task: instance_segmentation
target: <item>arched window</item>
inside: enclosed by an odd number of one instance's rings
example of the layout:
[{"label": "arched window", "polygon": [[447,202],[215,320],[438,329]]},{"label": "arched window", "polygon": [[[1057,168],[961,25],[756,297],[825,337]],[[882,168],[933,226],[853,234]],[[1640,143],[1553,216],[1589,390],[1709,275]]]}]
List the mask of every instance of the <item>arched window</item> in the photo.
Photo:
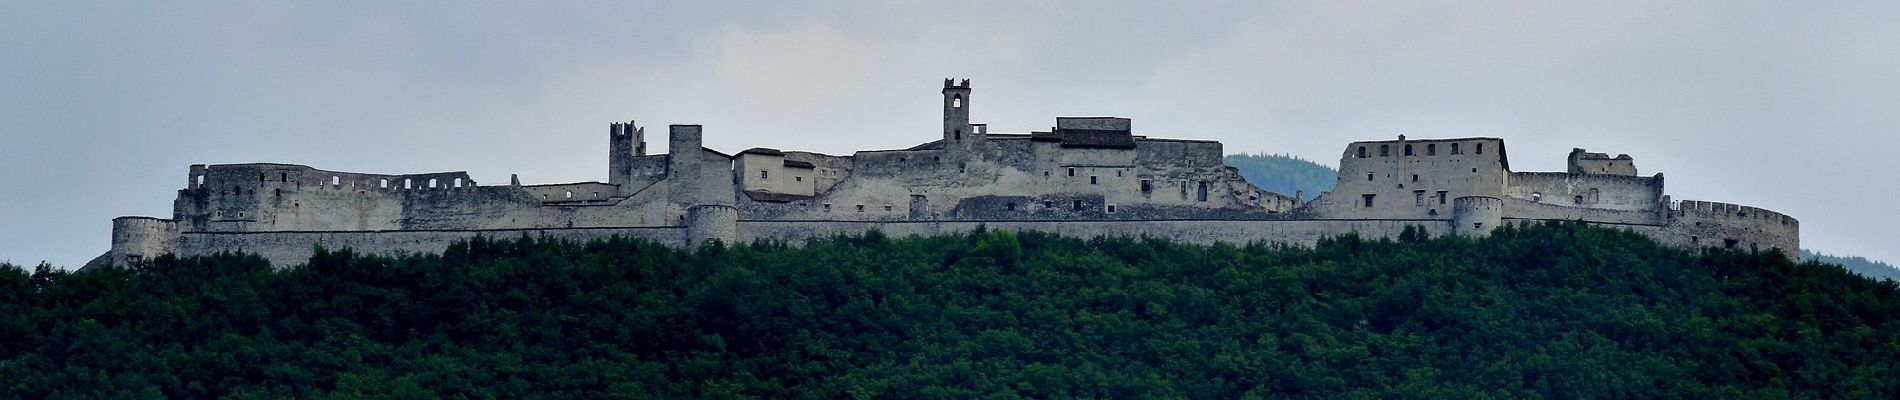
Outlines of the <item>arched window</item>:
[{"label": "arched window", "polygon": [[413,179],[405,178],[403,181],[403,189],[413,189],[414,187],[413,183]]},{"label": "arched window", "polygon": [[1389,149],[1389,145],[1381,145],[1380,150],[1380,156],[1385,157],[1390,155]]},{"label": "arched window", "polygon": [[573,192],[571,191],[565,191],[565,197],[571,199],[573,196]]},{"label": "arched window", "polygon": [[961,108],[963,105],[962,99],[960,95],[956,96],[953,96],[952,103],[951,102],[952,108]]},{"label": "arched window", "polygon": [[1359,146],[1357,150],[1357,158],[1363,158],[1367,157],[1367,149],[1363,146]]},{"label": "arched window", "polygon": [[432,188],[436,188],[438,185],[438,180],[434,178],[431,178],[428,182],[428,187]]},{"label": "arched window", "polygon": [[455,178],[453,181],[453,186],[457,188],[458,188],[462,187],[463,183],[463,182],[462,178]]},{"label": "arched window", "polygon": [[340,177],[336,176],[333,176],[331,180],[331,185],[335,186],[340,185]]},{"label": "arched window", "polygon": [[1456,143],[1452,143],[1450,149],[1450,153],[1454,155],[1462,154],[1459,148],[1460,144]]},{"label": "arched window", "polygon": [[1415,154],[1413,150],[1413,146],[1410,144],[1406,144],[1404,147],[1404,156],[1414,156]]},{"label": "arched window", "polygon": [[383,188],[388,188],[389,186],[389,180],[386,178],[382,178],[384,179],[380,179],[380,187]]},{"label": "arched window", "polygon": [[1475,145],[1475,154],[1483,154],[1483,143],[1478,143],[1476,144]]}]

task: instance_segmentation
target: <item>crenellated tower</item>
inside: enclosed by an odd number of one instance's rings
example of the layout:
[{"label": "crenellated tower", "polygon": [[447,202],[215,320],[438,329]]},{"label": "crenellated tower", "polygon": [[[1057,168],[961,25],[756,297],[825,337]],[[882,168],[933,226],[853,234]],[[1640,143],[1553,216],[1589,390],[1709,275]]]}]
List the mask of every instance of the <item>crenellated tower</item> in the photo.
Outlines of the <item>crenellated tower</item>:
[{"label": "crenellated tower", "polygon": [[954,159],[967,157],[972,154],[979,154],[985,139],[985,133],[978,130],[971,124],[969,116],[971,89],[969,80],[944,79],[943,98],[943,146],[947,155]]},{"label": "crenellated tower", "polygon": [[629,121],[624,123],[617,122],[610,124],[609,169],[608,179],[610,184],[625,186],[631,182],[634,173],[633,158],[646,155],[646,143],[644,139],[644,128],[636,126],[635,121]]}]

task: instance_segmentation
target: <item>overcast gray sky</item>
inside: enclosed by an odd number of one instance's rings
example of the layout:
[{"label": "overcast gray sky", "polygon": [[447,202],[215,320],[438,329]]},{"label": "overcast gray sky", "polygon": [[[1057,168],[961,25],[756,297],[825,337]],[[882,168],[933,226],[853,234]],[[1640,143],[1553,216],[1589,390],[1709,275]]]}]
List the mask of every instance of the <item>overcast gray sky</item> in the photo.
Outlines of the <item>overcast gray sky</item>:
[{"label": "overcast gray sky", "polygon": [[[108,248],[110,218],[126,215],[167,217],[191,163],[285,162],[344,171],[403,173],[466,170],[484,184],[505,184],[511,172],[530,183],[604,180],[606,124],[634,118],[657,134],[668,124],[704,124],[707,146],[729,152],[757,146],[847,154],[852,150],[905,147],[937,137],[941,78],[973,79],[972,119],[1004,133],[1047,128],[1059,114],[1131,116],[1140,135],[1223,140],[1228,152],[1288,153],[1332,165],[1350,140],[1492,135],[1506,139],[1517,171],[1559,171],[1570,147],[1633,155],[1642,173],[1664,172],[1673,197],[1751,204],[1799,217],[1804,248],[1900,262],[1889,201],[1900,197],[1889,156],[1900,144],[1900,3],[1888,2],[1208,2],[1164,6],[1109,1],[1029,2],[1018,1],[510,3],[282,2],[0,2],[0,260],[77,266]],[[663,133],[648,140],[663,150]]]}]

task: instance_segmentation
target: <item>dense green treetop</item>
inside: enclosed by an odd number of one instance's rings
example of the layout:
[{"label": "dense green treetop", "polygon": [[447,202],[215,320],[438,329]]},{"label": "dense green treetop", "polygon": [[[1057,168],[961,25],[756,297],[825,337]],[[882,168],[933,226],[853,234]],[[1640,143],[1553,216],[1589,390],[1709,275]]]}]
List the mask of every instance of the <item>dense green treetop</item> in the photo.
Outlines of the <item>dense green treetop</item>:
[{"label": "dense green treetop", "polygon": [[388,258],[322,250],[306,265],[276,270],[256,256],[163,257],[129,268],[73,272],[0,266],[0,392],[11,398],[1185,398],[1725,398],[1900,397],[1900,293],[1891,281],[1875,282],[1830,264],[1794,263],[1774,252],[1687,251],[1657,245],[1640,234],[1565,223],[1499,229],[1490,238],[1429,237],[1414,229],[1397,241],[1336,237],[1311,248],[1179,244],[1157,239],[1079,239],[993,231],[929,238],[839,237],[803,245],[753,244],[682,252],[647,242],[612,240],[575,244],[540,239],[478,240],[454,245],[441,255]]}]

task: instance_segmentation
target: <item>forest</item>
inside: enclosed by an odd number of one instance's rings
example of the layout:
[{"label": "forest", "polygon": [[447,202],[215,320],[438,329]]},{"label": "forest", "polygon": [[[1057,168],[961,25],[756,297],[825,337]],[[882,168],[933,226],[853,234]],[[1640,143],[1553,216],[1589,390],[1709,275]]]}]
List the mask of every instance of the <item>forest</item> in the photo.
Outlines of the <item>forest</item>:
[{"label": "forest", "polygon": [[939,237],[889,237],[875,232],[799,244],[753,243],[682,251],[647,242],[618,239],[573,243],[528,237],[482,238],[453,245],[440,254],[379,257],[323,248],[304,265],[276,268],[255,256],[160,257],[134,266],[77,271],[0,265],[0,391],[7,398],[968,398],[1900,398],[1900,286],[1852,274],[1838,265],[1793,261],[1765,249],[1684,251],[1626,231],[1555,222],[1502,228],[1488,238],[1432,237],[1413,229],[1393,240],[1343,236],[1307,248],[1265,244],[1200,246],[1149,238],[1075,238],[991,230]]}]

